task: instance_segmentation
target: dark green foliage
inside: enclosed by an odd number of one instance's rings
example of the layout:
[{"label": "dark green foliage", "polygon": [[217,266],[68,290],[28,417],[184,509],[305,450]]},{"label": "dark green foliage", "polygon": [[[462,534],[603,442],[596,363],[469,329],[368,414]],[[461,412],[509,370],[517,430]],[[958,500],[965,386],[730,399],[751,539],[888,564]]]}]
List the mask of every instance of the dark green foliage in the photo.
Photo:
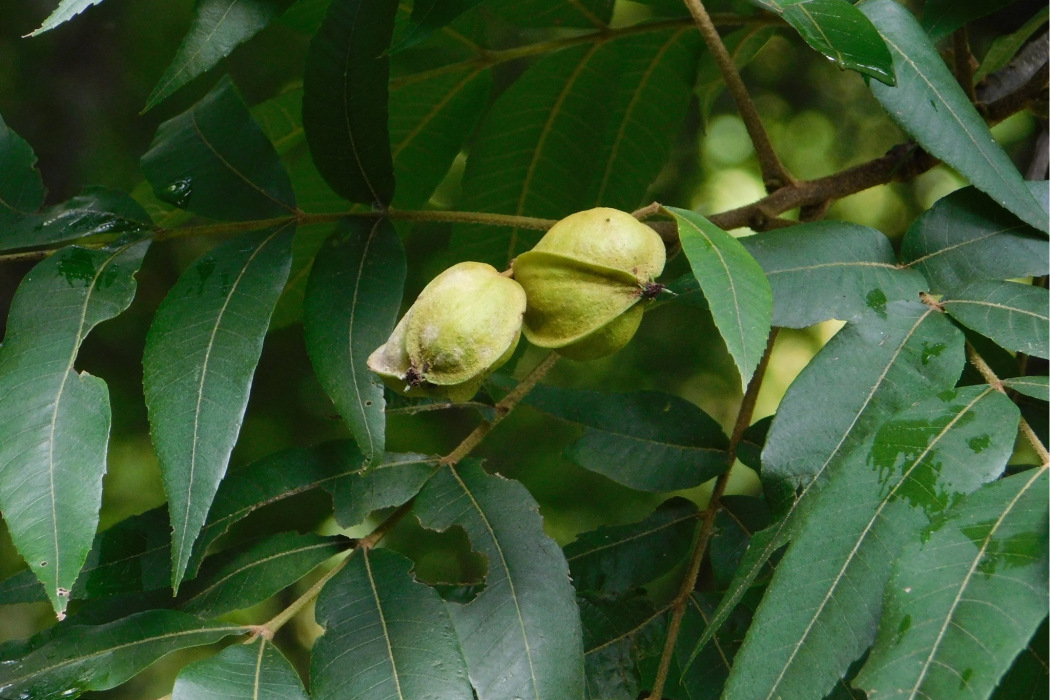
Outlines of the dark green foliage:
[{"label": "dark green foliage", "polygon": [[[159,9],[110,3],[37,40],[65,50],[80,23],[138,16],[182,30],[151,63],[122,41],[143,29],[110,20],[103,39],[140,92],[115,104],[150,129],[134,145],[143,171],[122,184],[104,136],[77,167],[106,174],[107,187],[68,187],[49,198],[51,143],[22,138],[10,127],[51,115],[7,113],[0,126],[0,299],[12,296],[0,351],[0,523],[0,698],[113,697],[462,700],[583,700],[919,697],[1011,700],[1044,697],[1047,680],[1047,362],[1050,333],[1046,170],[1026,166],[1045,99],[1045,63],[1004,98],[986,96],[1020,74],[1011,60],[1045,24],[1047,11],[1020,3],[928,0],[921,18],[894,0],[705,0],[707,10],[770,136],[768,148],[698,29],[687,4],[674,0],[199,0],[173,23]],[[459,403],[394,394],[365,364],[420,288],[454,261],[485,261],[503,271],[559,218],[600,205],[635,213],[666,242],[666,280],[617,289],[645,317],[628,347],[594,362],[573,362],[520,343],[473,399]],[[77,17],[98,0],[62,0],[37,34]],[[0,83],[0,104],[32,58],[17,47]],[[769,147],[811,176],[781,175]],[[579,244],[599,248],[609,240],[580,233]],[[45,93],[62,72],[45,63]],[[440,331],[420,321],[414,337]]]}]

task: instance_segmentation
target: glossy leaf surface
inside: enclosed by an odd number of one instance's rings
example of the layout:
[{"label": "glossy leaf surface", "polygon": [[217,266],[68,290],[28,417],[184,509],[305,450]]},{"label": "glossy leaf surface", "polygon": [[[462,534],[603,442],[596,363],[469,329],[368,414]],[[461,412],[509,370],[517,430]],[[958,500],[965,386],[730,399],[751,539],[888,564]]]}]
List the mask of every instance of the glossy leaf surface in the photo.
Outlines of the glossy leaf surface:
[{"label": "glossy leaf surface", "polygon": [[903,7],[892,0],[873,0],[858,6],[879,30],[893,54],[897,87],[888,87],[875,82],[871,84],[872,92],[890,116],[928,152],[953,167],[977,187],[1026,222],[1045,233],[1048,227],[1048,215],[1030,193],[1012,161],[996,142],[988,128],[913,16]]},{"label": "glossy leaf surface", "polygon": [[771,326],[773,307],[773,300],[770,284],[760,266],[740,242],[695,212],[671,207],[666,209],[676,220],[683,250],[707,300],[715,323],[738,369],[742,385],[745,389],[765,349]]},{"label": "glossy leaf surface", "polygon": [[929,535],[911,542],[899,559],[887,589],[886,607],[877,641],[856,683],[874,696],[958,698],[990,696],[1000,677],[1027,644],[1047,612],[1047,478],[1046,467],[1012,476],[987,486],[965,499],[931,526]]},{"label": "glossy leaf surface", "polygon": [[214,656],[191,663],[180,672],[172,689],[171,700],[308,700],[303,684],[291,664],[272,643],[261,637],[251,645],[233,644]]},{"label": "glossy leaf surface", "polygon": [[451,603],[447,604],[469,669],[470,680],[480,700],[504,700],[511,697],[532,700],[577,700],[583,696],[583,646],[579,614],[562,550],[544,532],[535,501],[520,483],[487,474],[475,463],[442,468],[420,492],[414,510],[424,528],[443,530],[458,524],[466,531],[473,549],[488,558],[488,571],[485,588],[469,604]]},{"label": "glossy leaf surface", "polygon": [[664,492],[695,486],[725,471],[727,439],[716,421],[694,405],[676,396],[655,392],[636,392],[620,394],[561,389],[540,385],[524,399],[527,404],[564,420],[584,426],[584,435],[569,448],[568,457],[581,466],[632,488],[653,492]]},{"label": "glossy leaf surface", "polygon": [[397,234],[386,218],[377,220],[344,219],[323,246],[313,265],[304,303],[304,331],[306,346],[319,381],[332,400],[368,462],[378,461],[382,457],[385,441],[385,401],[382,381],[366,365],[369,354],[385,343],[394,325],[400,305],[406,272],[404,252]]},{"label": "glossy leaf surface", "polygon": [[[152,226],[150,216],[136,201],[123,192],[100,187],[87,187],[83,193],[55,206],[50,207],[39,213],[9,220],[0,233],[0,250],[49,245],[99,234],[132,236],[146,232]],[[0,223],[4,222],[3,204],[0,200]]]},{"label": "glossy leaf surface", "polygon": [[263,29],[294,2],[294,0],[200,0],[195,7],[193,21],[174,57],[148,98],[144,111],[154,107],[191,80],[209,70],[240,44],[246,41]]},{"label": "glossy leaf surface", "polygon": [[893,63],[888,49],[872,23],[855,7],[845,0],[753,0],[757,4],[778,14],[794,28],[811,47],[822,53],[842,69],[852,69],[889,85],[894,85]]},{"label": "glossy leaf surface", "polygon": [[844,222],[816,222],[761,233],[741,239],[741,243],[763,268],[773,292],[773,326],[803,328],[828,319],[846,320],[863,313],[884,308],[889,301],[916,300],[928,286],[924,278],[913,270],[898,269],[891,242],[882,233],[874,229]]},{"label": "glossy leaf surface", "polygon": [[[319,700],[365,697],[387,697],[408,700],[471,700],[473,696],[467,670],[449,614],[437,593],[429,587],[416,581],[411,574],[412,561],[388,549],[364,550],[355,553],[349,564],[327,583],[318,599],[315,614],[325,632],[315,644],[311,657],[311,695]],[[347,663],[346,652],[354,649],[353,663]]]},{"label": "glossy leaf surface", "polygon": [[[927,278],[933,292],[944,293],[973,281],[1044,275],[1050,273],[1050,245],[1046,237],[1005,210],[976,188],[969,187],[957,191],[941,199],[910,226],[901,243],[901,258],[907,267],[917,269]],[[1028,183],[1031,193],[1043,198],[1041,204],[1046,204],[1047,183],[1043,182]]]},{"label": "glossy leaf surface", "polygon": [[675,498],[664,503],[649,517],[637,523],[603,528],[582,534],[564,548],[574,586],[579,591],[601,591],[605,594],[616,595],[641,586],[661,576],[683,560],[689,553],[698,520],[698,511],[694,503],[685,499]]},{"label": "glossy leaf surface", "polygon": [[112,623],[96,626],[71,626],[15,662],[0,665],[0,691],[8,697],[21,697],[46,700],[75,697],[87,690],[106,690],[120,684],[165,655],[178,649],[212,643],[228,635],[247,632],[245,627],[220,623],[210,623],[178,611],[154,610],[132,615]]},{"label": "glossy leaf surface", "polygon": [[317,169],[336,193],[353,202],[390,204],[394,191],[394,178],[388,131],[388,100],[389,58],[386,52],[391,40],[397,0],[334,0],[319,31],[311,43],[304,76],[303,123],[307,140]]},{"label": "glossy leaf surface", "polygon": [[0,509],[18,551],[43,585],[54,609],[61,616],[88,553],[98,522],[111,419],[108,388],[103,380],[74,368],[80,346],[94,326],[123,312],[133,301],[136,285],[134,278],[150,242],[124,241],[103,249],[65,248],[35,266],[22,281],[12,303],[0,359],[0,430],[7,438],[0,443]]},{"label": "glossy leaf surface", "polygon": [[172,526],[173,585],[177,587],[184,574],[194,542],[205,519],[236,442],[269,318],[289,272],[292,230],[286,227],[241,236],[216,246],[187,269],[163,301],[148,332],[143,360],[143,384],[153,440],[169,501]]},{"label": "glossy leaf surface", "polygon": [[777,569],[734,666],[725,698],[762,697],[806,698],[827,693],[874,639],[880,615],[883,591],[896,555],[929,515],[939,514],[961,495],[975,490],[1001,473],[1012,451],[1018,417],[1017,409],[1004,395],[986,386],[975,386],[943,394],[897,413],[834,471]]},{"label": "glossy leaf surface", "polygon": [[186,112],[161,124],[150,148],[142,157],[142,169],[159,199],[176,207],[212,218],[227,220],[262,219],[295,214],[295,200],[290,182],[273,146],[258,127],[230,79],[226,76],[205,97]]},{"label": "glossy leaf surface", "polygon": [[947,313],[964,325],[990,338],[1006,349],[1046,358],[1050,352],[1050,299],[1045,288],[1010,282],[974,282],[954,292],[942,301]]}]

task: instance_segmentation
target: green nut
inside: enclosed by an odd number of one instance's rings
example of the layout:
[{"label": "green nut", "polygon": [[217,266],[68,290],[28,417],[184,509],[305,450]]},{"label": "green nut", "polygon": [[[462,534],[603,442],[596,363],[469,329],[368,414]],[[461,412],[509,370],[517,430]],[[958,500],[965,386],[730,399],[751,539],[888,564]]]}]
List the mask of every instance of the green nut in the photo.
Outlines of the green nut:
[{"label": "green nut", "polygon": [[595,359],[618,351],[632,338],[640,323],[643,309],[639,302],[650,299],[661,287],[653,282],[663,269],[667,256],[662,240],[652,229],[625,212],[608,208],[597,208],[571,215],[555,224],[532,250],[518,256],[513,264],[514,277],[525,290],[528,301],[523,329],[528,340],[537,346],[557,349],[560,354],[579,360]]},{"label": "green nut", "polygon": [[372,353],[367,362],[370,369],[382,377],[388,386],[405,395],[445,398],[455,401],[469,400],[478,390],[486,377],[509,359],[519,341],[526,300],[524,291],[518,283],[502,275],[490,265],[465,261],[447,269],[429,283],[396,326],[388,341]]}]

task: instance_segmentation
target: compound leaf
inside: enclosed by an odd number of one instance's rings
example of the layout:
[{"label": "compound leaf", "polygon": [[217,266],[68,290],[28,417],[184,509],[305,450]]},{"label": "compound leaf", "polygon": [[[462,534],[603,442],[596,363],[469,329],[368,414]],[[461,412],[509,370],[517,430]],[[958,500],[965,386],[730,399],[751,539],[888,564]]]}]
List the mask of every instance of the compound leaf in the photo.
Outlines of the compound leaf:
[{"label": "compound leaf", "polygon": [[901,411],[880,426],[870,439],[836,467],[778,567],[734,665],[725,698],[762,697],[804,698],[825,694],[874,640],[880,615],[882,594],[897,554],[926,522],[926,516],[941,513],[963,494],[972,492],[1001,473],[1013,449],[1019,412],[1004,395],[985,385],[947,392]]}]

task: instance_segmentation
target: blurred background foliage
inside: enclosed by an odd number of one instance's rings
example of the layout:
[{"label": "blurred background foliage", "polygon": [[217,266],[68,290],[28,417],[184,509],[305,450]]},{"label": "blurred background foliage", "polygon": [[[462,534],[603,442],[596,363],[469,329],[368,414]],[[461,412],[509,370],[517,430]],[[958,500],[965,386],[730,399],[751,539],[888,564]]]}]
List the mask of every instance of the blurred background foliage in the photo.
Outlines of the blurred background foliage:
[{"label": "blurred background foliage", "polygon": [[[205,94],[222,72],[229,72],[248,103],[254,105],[299,85],[309,39],[325,0],[300,0],[287,16],[235,51],[219,68],[199,78],[148,113],[139,113],[192,20],[193,0],[109,0],[40,37],[25,38],[54,8],[55,0],[0,0],[0,114],[35,150],[51,204],[65,200],[92,184],[132,191],[143,181],[137,162],[161,122],[185,110]],[[906,139],[884,114],[857,73],[841,71],[789,31],[779,31],[745,69],[743,76],[784,164],[799,178],[823,177],[880,155]],[[114,418],[100,527],[164,503],[160,476],[151,447],[141,385],[141,359],[146,331],[158,304],[181,270],[215,241],[182,239],[153,245],[138,276],[139,289],[132,309],[90,334],[78,358],[78,368],[103,377],[109,385]],[[730,428],[742,395],[735,369],[705,309],[680,306],[653,309],[633,343],[612,357],[585,364],[563,360],[547,378],[550,383],[606,391],[656,389],[684,396]],[[579,433],[523,406],[476,452],[496,471],[524,482],[540,503],[548,532],[563,545],[581,531],[642,518],[664,498],[632,491],[569,463],[560,453]],[[724,93],[714,101],[694,102],[672,159],[651,190],[652,199],[712,214],[752,202],[765,194],[751,143],[730,99]],[[284,447],[307,445],[348,435],[310,369],[299,324],[290,324],[268,335],[231,470]],[[880,186],[834,203],[827,217],[870,225],[897,241],[917,214],[965,182],[941,165],[909,183]],[[469,582],[484,572],[461,531],[433,534],[407,519],[385,543],[416,558],[418,576],[432,582]],[[474,411],[458,409],[391,417],[387,448],[447,453],[478,421]],[[754,418],[772,415],[784,389],[840,324],[829,322],[807,330],[781,332]],[[325,493],[306,494],[248,521],[230,535],[231,540],[292,527],[334,532]],[[449,226],[399,226],[410,260],[406,305],[442,266]],[[970,28],[974,54],[980,59],[994,37],[1015,30],[1042,4],[1027,0],[1010,6]],[[49,605],[6,606],[0,613],[0,641],[26,636],[54,621]],[[1035,117],[1021,112],[992,130],[1024,171],[1038,128]],[[203,652],[195,649],[103,697],[157,697],[170,689],[170,671]],[[5,317],[15,288],[33,263],[0,262],[0,320]],[[316,632],[309,621],[282,629],[283,647],[300,665],[306,662],[301,650]],[[614,22],[635,23],[657,6],[684,15],[672,0],[644,5],[620,0]],[[505,46],[544,39],[557,29],[516,30],[508,25],[493,40]],[[25,566],[0,526],[0,579]],[[742,0],[711,0],[711,12],[754,13],[754,8]],[[455,172],[431,202],[455,208]],[[755,477],[740,464],[731,492],[756,490]],[[517,366],[530,368],[539,356],[533,348],[518,351]],[[664,278],[673,279],[688,269],[681,256],[671,261]],[[501,77],[504,85],[524,68],[511,62]],[[687,494],[703,504],[706,485]],[[280,610],[280,600],[262,604]]]}]

